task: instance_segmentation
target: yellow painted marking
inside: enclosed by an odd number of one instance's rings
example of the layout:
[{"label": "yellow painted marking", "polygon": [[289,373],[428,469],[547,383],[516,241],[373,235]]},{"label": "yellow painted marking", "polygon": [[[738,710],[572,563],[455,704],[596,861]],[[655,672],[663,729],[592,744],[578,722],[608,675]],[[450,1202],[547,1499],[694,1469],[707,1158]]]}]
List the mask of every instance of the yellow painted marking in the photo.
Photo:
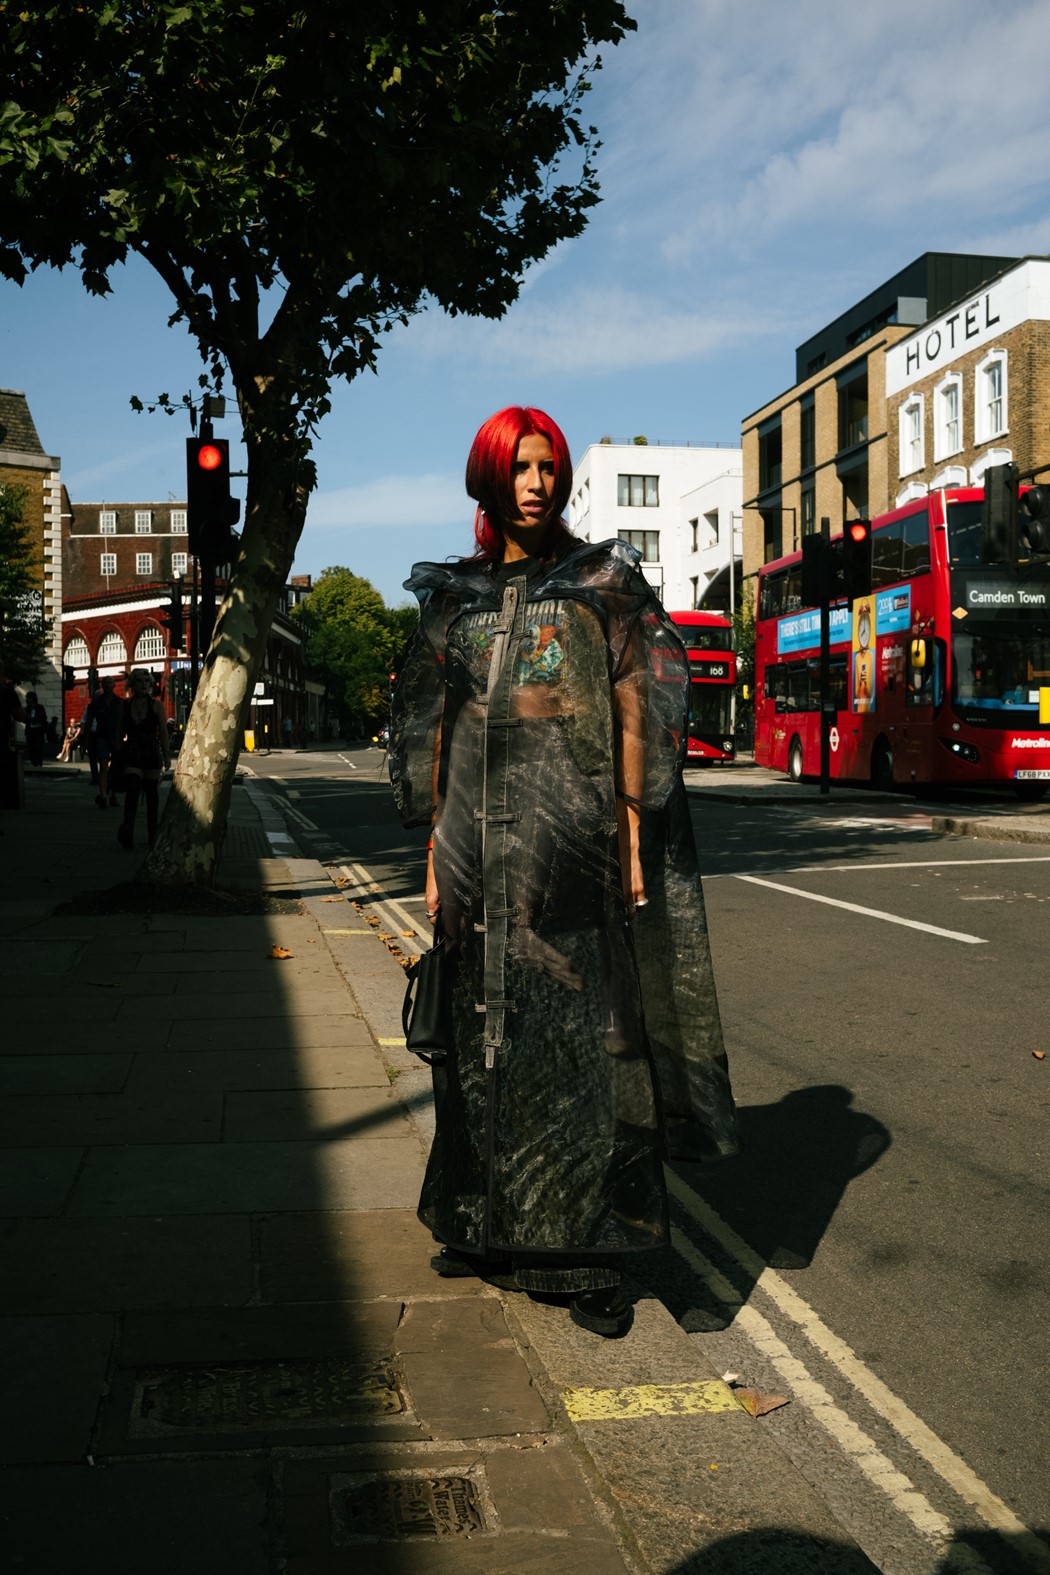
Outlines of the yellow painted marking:
[{"label": "yellow painted marking", "polygon": [[651,1416],[687,1416],[728,1412],[741,1412],[743,1408],[726,1383],[719,1379],[666,1385],[641,1385],[615,1389],[573,1388],[565,1391],[564,1399],[569,1418],[574,1421],[589,1421],[633,1419]]},{"label": "yellow painted marking", "polygon": [[401,1037],[381,1037],[377,1039],[377,1043],[382,1046],[403,1047],[407,1044],[404,1036]]},{"label": "yellow painted marking", "polygon": [[333,935],[374,935],[378,933],[371,928],[325,928],[322,933]]}]

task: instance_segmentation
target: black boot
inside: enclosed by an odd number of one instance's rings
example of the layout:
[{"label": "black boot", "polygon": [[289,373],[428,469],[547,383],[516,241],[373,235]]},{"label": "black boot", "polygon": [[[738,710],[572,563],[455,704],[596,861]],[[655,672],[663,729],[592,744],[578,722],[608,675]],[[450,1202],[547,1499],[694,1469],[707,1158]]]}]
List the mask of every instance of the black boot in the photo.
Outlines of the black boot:
[{"label": "black boot", "polygon": [[577,1292],[573,1297],[570,1306],[570,1318],[580,1327],[607,1338],[620,1338],[628,1332],[633,1322],[633,1307],[626,1297],[620,1285],[593,1290]]}]

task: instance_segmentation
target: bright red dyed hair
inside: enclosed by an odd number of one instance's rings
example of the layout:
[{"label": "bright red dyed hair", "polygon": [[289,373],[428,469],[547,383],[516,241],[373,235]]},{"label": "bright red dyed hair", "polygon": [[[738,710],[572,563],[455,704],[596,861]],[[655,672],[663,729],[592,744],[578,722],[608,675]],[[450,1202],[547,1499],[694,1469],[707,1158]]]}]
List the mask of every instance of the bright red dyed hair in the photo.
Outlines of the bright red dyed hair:
[{"label": "bright red dyed hair", "polygon": [[500,521],[516,516],[512,471],[521,438],[539,434],[550,442],[554,464],[553,515],[543,541],[543,555],[575,540],[561,516],[570,496],[572,477],[572,464],[566,439],[557,424],[541,410],[530,407],[508,407],[492,415],[478,431],[471,448],[466,467],[466,491],[477,503],[474,526],[477,549],[475,560],[498,563],[503,557],[504,539]]}]

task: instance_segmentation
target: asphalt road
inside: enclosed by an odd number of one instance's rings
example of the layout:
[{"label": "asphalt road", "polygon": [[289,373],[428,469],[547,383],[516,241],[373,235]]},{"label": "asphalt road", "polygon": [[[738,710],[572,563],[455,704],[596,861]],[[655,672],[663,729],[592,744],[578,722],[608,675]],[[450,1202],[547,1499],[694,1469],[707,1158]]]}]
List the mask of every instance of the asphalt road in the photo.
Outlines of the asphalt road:
[{"label": "asphalt road", "polygon": [[[1046,1359],[1050,1250],[1047,1137],[1050,1102],[1050,1025],[1042,989],[1050,921],[1050,847],[951,839],[932,833],[928,809],[907,799],[737,807],[696,794],[692,800],[725,1030],[746,1142],[744,1155],[719,1167],[681,1166],[673,1184],[677,1247],[647,1280],[719,1367],[793,1401],[763,1421],[881,1570],[909,1575],[955,1570],[1050,1571],[1049,1364]],[[379,751],[255,756],[250,766],[278,795],[305,852],[358,864],[423,927],[423,832],[403,833],[395,818]]]}]

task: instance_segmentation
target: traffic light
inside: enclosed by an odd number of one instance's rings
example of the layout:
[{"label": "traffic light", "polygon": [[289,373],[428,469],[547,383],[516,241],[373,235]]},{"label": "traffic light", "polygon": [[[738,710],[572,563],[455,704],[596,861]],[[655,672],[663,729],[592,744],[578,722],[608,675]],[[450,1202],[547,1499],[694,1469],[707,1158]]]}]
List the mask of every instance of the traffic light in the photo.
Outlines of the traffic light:
[{"label": "traffic light", "polygon": [[830,549],[827,539],[821,534],[812,532],[803,536],[801,546],[802,557],[801,576],[801,596],[804,607],[816,607],[831,599],[833,592]]},{"label": "traffic light", "polygon": [[1013,462],[988,467],[984,473],[983,555],[985,562],[1016,564],[1018,557],[1018,468]]},{"label": "traffic light", "polygon": [[163,621],[168,630],[168,645],[171,650],[180,651],[184,649],[184,615],[181,584],[177,581],[173,581],[170,586],[168,607],[163,616]]},{"label": "traffic light", "polygon": [[240,518],[240,500],[230,497],[229,442],[206,435],[187,439],[187,530],[189,550],[195,555],[209,558],[214,562],[225,562],[234,556],[235,551],[231,528]]},{"label": "traffic light", "polygon": [[1040,557],[1050,555],[1050,486],[1038,485],[1030,488],[1020,495],[1019,539],[1032,555]]},{"label": "traffic light", "polygon": [[851,602],[872,594],[873,552],[871,520],[855,519],[845,523],[842,540],[842,577],[844,593]]},{"label": "traffic light", "polygon": [[62,684],[63,690],[68,691],[76,687],[76,679],[74,666],[64,665],[62,671]]}]

